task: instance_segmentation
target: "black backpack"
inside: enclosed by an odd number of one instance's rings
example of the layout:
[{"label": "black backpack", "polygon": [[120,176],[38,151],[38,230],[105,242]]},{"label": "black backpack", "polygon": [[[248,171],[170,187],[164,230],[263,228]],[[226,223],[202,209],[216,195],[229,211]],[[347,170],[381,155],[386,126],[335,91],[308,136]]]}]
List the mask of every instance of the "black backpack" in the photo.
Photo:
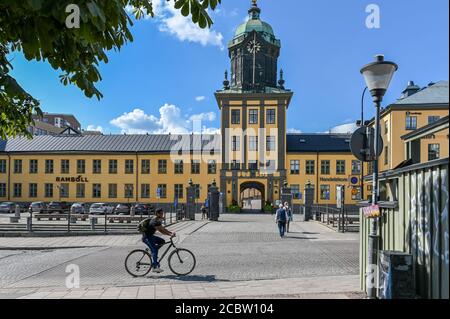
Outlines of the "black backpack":
[{"label": "black backpack", "polygon": [[138,232],[145,234],[147,232],[149,223],[150,223],[153,218],[146,218],[139,223],[137,227]]}]

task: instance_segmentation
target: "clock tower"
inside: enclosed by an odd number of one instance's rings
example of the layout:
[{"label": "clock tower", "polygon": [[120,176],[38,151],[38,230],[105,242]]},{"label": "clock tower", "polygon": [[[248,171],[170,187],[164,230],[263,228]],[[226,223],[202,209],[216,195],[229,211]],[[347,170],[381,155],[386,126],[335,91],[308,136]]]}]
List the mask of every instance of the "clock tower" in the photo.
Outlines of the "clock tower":
[{"label": "clock tower", "polygon": [[231,66],[230,79],[226,70],[222,89],[215,93],[216,99],[221,112],[222,163],[220,186],[224,206],[236,205],[244,207],[246,202],[262,200],[258,208],[264,207],[266,202],[274,203],[274,201],[280,199],[281,189],[286,177],[286,112],[289,106],[293,93],[285,88],[282,69],[278,80],[278,58],[280,54],[281,42],[277,39],[271,26],[260,19],[261,11],[257,4],[257,0],[252,0],[252,4],[249,10],[249,19],[237,28],[235,35],[228,45]]}]

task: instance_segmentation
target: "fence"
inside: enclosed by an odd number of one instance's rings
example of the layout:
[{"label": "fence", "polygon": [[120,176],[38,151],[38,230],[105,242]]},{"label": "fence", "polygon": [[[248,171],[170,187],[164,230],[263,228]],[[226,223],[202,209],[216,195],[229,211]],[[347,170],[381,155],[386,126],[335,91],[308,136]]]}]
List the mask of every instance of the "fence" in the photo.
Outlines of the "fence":
[{"label": "fence", "polygon": [[[419,164],[405,168],[392,171],[384,175],[380,184],[386,191],[389,200],[396,203],[395,208],[382,208],[382,216],[379,221],[378,226],[380,239],[379,244],[380,250],[385,250],[405,252],[413,255],[416,290],[416,294],[422,298],[431,299],[449,299],[449,230],[448,207],[448,178],[449,158],[423,164]],[[360,254],[360,265],[361,285],[362,289],[366,290],[365,275],[367,263],[368,239],[370,221],[364,218],[361,211]]]},{"label": "fence", "polygon": [[359,212],[353,207],[346,207],[342,210],[338,208],[331,206],[327,206],[313,205],[312,210],[313,215],[316,221],[318,221],[340,232],[359,232],[359,220],[360,222]]}]

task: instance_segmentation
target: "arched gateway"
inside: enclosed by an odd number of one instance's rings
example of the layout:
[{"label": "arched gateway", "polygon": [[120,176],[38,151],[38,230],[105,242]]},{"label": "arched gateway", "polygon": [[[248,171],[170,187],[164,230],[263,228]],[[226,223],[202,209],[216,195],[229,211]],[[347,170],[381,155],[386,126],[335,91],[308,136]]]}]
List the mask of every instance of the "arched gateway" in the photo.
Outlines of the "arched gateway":
[{"label": "arched gateway", "polygon": [[264,184],[257,182],[245,182],[240,185],[240,205],[244,212],[262,212],[264,207],[265,197],[265,188]]}]

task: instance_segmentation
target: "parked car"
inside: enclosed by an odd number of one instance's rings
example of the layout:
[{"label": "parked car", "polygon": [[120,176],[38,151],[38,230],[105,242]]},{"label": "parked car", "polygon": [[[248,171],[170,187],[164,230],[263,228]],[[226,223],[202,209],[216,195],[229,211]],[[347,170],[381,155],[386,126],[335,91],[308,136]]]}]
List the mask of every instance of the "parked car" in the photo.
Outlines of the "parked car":
[{"label": "parked car", "polygon": [[85,214],[87,210],[86,207],[87,206],[83,203],[74,203],[71,207],[71,213],[76,214]]},{"label": "parked car", "polygon": [[105,203],[95,203],[91,205],[89,211],[90,214],[98,215],[111,214],[114,212],[114,207]]},{"label": "parked car", "polygon": [[70,208],[70,206],[65,202],[51,202],[47,207],[47,212],[52,213],[67,213]]},{"label": "parked car", "polygon": [[148,205],[144,204],[136,204],[135,206],[134,204],[135,214],[138,215],[147,215],[149,213],[150,207]]},{"label": "parked car", "polygon": [[115,208],[114,210],[115,214],[120,215],[129,215],[131,207],[127,204],[118,204]]},{"label": "parked car", "polygon": [[45,212],[47,208],[44,202],[34,202],[30,204],[29,207],[28,211],[31,213],[45,213]]},{"label": "parked car", "polygon": [[3,202],[1,203],[0,204],[0,213],[9,214],[15,213],[15,203],[11,202]]}]

